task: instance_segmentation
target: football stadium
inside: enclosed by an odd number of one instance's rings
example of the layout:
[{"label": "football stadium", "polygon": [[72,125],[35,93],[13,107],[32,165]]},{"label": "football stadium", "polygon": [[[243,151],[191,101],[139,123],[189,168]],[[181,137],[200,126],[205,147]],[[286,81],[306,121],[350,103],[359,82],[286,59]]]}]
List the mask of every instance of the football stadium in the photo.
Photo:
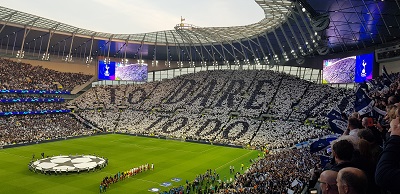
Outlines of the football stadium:
[{"label": "football stadium", "polygon": [[102,32],[83,26],[78,27],[49,17],[0,5],[0,183],[0,193],[118,193],[203,194],[220,193],[247,194],[254,193],[277,194],[339,193],[376,194],[399,193],[400,129],[400,1],[393,0],[248,0],[249,5],[254,5],[262,14],[262,20],[244,25],[229,25],[221,27],[202,27],[181,16],[175,25],[166,30],[130,34]]}]

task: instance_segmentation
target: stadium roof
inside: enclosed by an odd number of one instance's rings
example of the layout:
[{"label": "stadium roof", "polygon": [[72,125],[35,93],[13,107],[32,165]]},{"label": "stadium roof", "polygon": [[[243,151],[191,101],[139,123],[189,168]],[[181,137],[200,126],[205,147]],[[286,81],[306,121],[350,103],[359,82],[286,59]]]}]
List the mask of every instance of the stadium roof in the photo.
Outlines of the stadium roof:
[{"label": "stadium roof", "polygon": [[79,28],[49,19],[3,7],[0,7],[0,24],[3,24],[0,33],[1,43],[3,47],[26,51],[43,53],[47,51],[51,54],[55,54],[64,56],[71,55],[75,57],[98,56],[107,56],[119,58],[129,58],[149,60],[184,61],[240,61],[265,62],[266,64],[279,63],[309,55],[321,55],[359,50],[398,42],[400,35],[400,5],[398,1],[392,0],[378,1],[372,0],[254,0],[265,12],[265,18],[256,23],[243,26],[219,27],[199,27],[194,25],[182,23],[170,30],[136,34],[116,34],[97,32],[87,29]]},{"label": "stadium roof", "polygon": [[[91,30],[76,27],[49,19],[0,6],[0,19],[10,25],[18,26],[20,27],[31,26],[40,30],[48,31],[49,29],[53,29],[58,33],[76,34],[74,36],[84,36],[88,37],[95,36],[96,38],[106,40],[112,38],[113,40],[154,43],[179,43],[184,44],[186,38],[183,38],[177,30],[171,30],[145,33],[135,34],[116,34],[100,32],[96,32]],[[265,18],[256,23],[244,26],[222,27],[199,27],[188,24],[178,24],[176,28],[180,31],[189,31],[186,34],[192,43],[220,42],[237,40],[258,35],[282,23],[290,12],[292,2],[285,0],[275,1],[277,0],[255,0],[265,12]]]}]

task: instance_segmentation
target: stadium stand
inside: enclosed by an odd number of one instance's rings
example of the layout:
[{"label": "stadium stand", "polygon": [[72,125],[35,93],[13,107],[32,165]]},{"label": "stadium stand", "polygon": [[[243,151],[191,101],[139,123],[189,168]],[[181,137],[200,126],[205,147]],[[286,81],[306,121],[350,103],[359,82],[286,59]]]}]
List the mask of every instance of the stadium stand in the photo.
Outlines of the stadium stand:
[{"label": "stadium stand", "polygon": [[[324,87],[281,73],[276,73],[271,71],[249,70],[221,70],[189,74],[172,79],[154,83],[134,85],[106,86],[99,86],[92,89],[69,104],[80,108],[78,114],[103,129],[126,133],[159,136],[206,141],[216,143],[244,146],[249,145],[258,147],[279,148],[287,147],[308,139],[321,137],[332,132],[314,126],[304,125],[304,120],[310,117],[314,108],[324,107],[326,112],[348,94],[341,89],[329,88],[321,91],[319,95],[307,96],[312,92]],[[280,121],[288,118],[293,111],[303,115],[297,119],[295,114],[290,118],[291,122]],[[268,114],[272,117],[265,121],[259,120],[262,113]],[[322,117],[324,113],[319,111],[319,115],[311,115]],[[239,114],[232,117],[232,113]],[[118,111],[118,107],[124,107]],[[293,106],[296,102],[298,106]]]},{"label": "stadium stand", "polygon": [[[311,155],[309,151],[304,149],[288,149],[301,142],[306,142],[310,139],[317,139],[333,133],[320,126],[311,125],[304,121],[311,118],[316,118],[318,122],[327,125],[327,113],[336,106],[343,112],[347,112],[351,118],[352,103],[355,99],[353,91],[329,87],[324,85],[319,85],[292,77],[286,74],[267,71],[247,71],[254,76],[241,77],[241,70],[232,71],[228,70],[221,71],[203,72],[195,74],[189,74],[172,79],[150,84],[115,86],[102,86],[93,88],[71,104],[83,109],[77,112],[86,119],[104,129],[124,133],[201,141],[217,144],[243,146],[250,146],[258,149],[273,150],[274,155],[269,156],[253,164],[249,171],[239,176],[231,183],[216,186],[220,192],[239,193],[243,191],[251,192],[284,191],[292,190],[296,193],[304,190],[303,184],[307,184],[309,180],[309,170],[320,162],[316,153]],[[382,86],[383,78],[378,78],[370,83],[370,95],[377,101],[377,105],[382,105],[391,96],[396,95],[397,87],[397,73],[392,76],[393,81],[392,86]],[[274,171],[278,160],[291,176],[278,175],[283,171]],[[370,181],[374,181],[373,172],[368,171],[367,175]],[[374,191],[381,190],[378,186],[372,184],[370,189]],[[85,97],[94,93],[102,97],[96,98]],[[361,165],[365,164],[358,162],[355,154],[354,163]],[[266,173],[270,176],[262,177],[262,173]],[[385,125],[380,126],[384,132]],[[264,113],[269,116],[263,118]],[[281,181],[279,177],[286,177]],[[270,188],[265,191],[261,188]],[[123,108],[116,109],[119,106]]]},{"label": "stadium stand", "polygon": [[[16,62],[6,59],[0,59],[0,85],[2,92],[0,107],[0,113],[4,114],[0,118],[0,146],[29,143],[78,136],[93,134],[95,132],[67,113],[59,113],[63,110],[69,111],[65,103],[65,99],[56,94],[45,94],[52,91],[71,90],[76,86],[86,82],[93,76],[73,73],[63,73],[28,64]],[[40,90],[40,93],[31,94],[30,92]],[[22,93],[15,93],[15,90],[22,90]],[[56,111],[56,114],[48,114],[50,111]],[[32,115],[34,111],[36,115]]]},{"label": "stadium stand", "polygon": [[14,89],[12,90],[20,89],[29,90],[27,89],[46,90],[65,90],[70,91],[76,86],[86,83],[92,76],[88,75],[73,73],[67,73],[59,72],[38,66],[33,66],[29,64],[17,62],[11,60],[5,59],[0,59],[0,89]]},{"label": "stadium stand", "polygon": [[37,142],[46,140],[59,139],[63,139],[69,137],[87,135],[95,133],[84,125],[67,114],[48,114],[46,115],[26,115],[16,116],[0,117],[0,129],[1,145],[11,145],[15,144]]}]

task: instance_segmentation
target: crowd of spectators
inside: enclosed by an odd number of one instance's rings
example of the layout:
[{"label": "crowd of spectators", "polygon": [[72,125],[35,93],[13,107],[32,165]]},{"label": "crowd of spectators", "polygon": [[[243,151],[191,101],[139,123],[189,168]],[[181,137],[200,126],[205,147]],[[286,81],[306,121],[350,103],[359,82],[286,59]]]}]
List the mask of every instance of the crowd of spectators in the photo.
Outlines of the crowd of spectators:
[{"label": "crowd of spectators", "polygon": [[[315,173],[310,183],[321,182],[316,187],[327,190],[326,182],[320,181],[328,176],[336,176],[329,184],[333,190],[350,189],[352,183],[347,174],[353,174],[354,179],[368,180],[368,188],[363,193],[377,193],[388,190],[394,193],[399,192],[394,183],[400,179],[397,174],[400,170],[396,165],[400,162],[400,153],[398,148],[400,131],[399,121],[400,112],[397,107],[400,100],[400,80],[398,74],[393,74],[391,79],[380,77],[370,82],[366,90],[375,103],[375,111],[364,115],[350,114],[355,99],[353,91],[315,84],[284,73],[261,70],[221,70],[182,75],[173,79],[143,84],[114,86],[96,86],[68,104],[77,107],[76,113],[84,119],[105,131],[113,131],[125,133],[167,137],[224,144],[255,147],[274,151],[252,165],[245,174],[238,176],[231,184],[225,184],[218,190],[222,193],[277,193],[300,192],[308,181],[310,170],[319,164],[317,156],[303,149],[288,149],[298,143],[325,136],[332,132],[318,126],[306,124],[305,120],[312,118],[323,124],[327,124],[325,116],[336,105],[348,121],[348,130],[336,141],[332,143],[332,160],[328,165],[313,172],[323,172],[321,176]],[[0,117],[0,145],[35,142],[39,141],[85,135],[94,133],[68,114],[52,114],[50,115],[32,115]],[[59,82],[67,91],[88,80],[89,76],[61,73],[35,66],[1,59],[0,76],[0,86],[4,89],[39,89],[54,90],[54,82]],[[65,105],[57,103],[1,103],[0,111],[18,111],[53,109],[62,109]],[[7,100],[11,96],[2,96]]]},{"label": "crowd of spectators", "polygon": [[69,114],[49,114],[47,115],[28,115],[0,117],[0,146],[43,141],[47,140],[65,138],[69,137],[87,135],[95,133],[80,122],[71,117]]},{"label": "crowd of spectators", "polygon": [[291,147],[298,143],[307,141],[311,139],[323,137],[331,133],[329,130],[318,128],[311,125],[306,125],[297,121],[266,121],[262,123],[259,130],[252,141],[251,145],[258,147],[265,147],[270,150],[288,147]]},{"label": "crowd of spectators", "polygon": [[107,111],[89,110],[85,110],[87,111],[80,112],[80,116],[84,119],[88,121],[93,125],[105,131],[112,131],[115,129],[119,115],[116,110],[115,112],[112,111]]},{"label": "crowd of spectators", "polygon": [[[318,85],[283,74],[266,71],[253,71],[253,77],[240,77],[240,71],[217,71],[210,73],[190,74],[173,79],[161,81],[148,86],[144,84],[139,86],[107,86],[110,92],[99,92],[103,89],[93,88],[103,95],[90,103],[102,106],[102,111],[91,110],[94,115],[89,115],[85,118],[95,122],[112,123],[116,131],[127,133],[162,136],[244,146],[248,145],[269,150],[277,150],[252,165],[246,173],[237,177],[231,184],[226,185],[220,192],[237,193],[298,193],[309,180],[310,170],[316,172],[309,183],[321,182],[315,186],[322,189],[341,190],[360,189],[352,180],[368,182],[368,189],[361,189],[361,193],[379,193],[385,190],[397,192],[394,181],[398,179],[396,173],[400,170],[393,164],[400,162],[399,155],[395,149],[400,132],[399,121],[400,112],[397,108],[400,98],[400,82],[396,73],[389,87],[380,86],[387,81],[379,78],[369,84],[368,94],[375,102],[375,107],[380,116],[373,112],[363,115],[348,112],[354,107],[354,92]],[[329,131],[313,125],[306,124],[305,119],[314,118],[326,121],[323,117],[336,105],[348,121],[348,130],[336,141],[332,143],[332,161],[323,168],[315,168],[320,162],[316,155],[302,149],[287,149],[299,142],[328,135]],[[121,88],[133,92],[140,89],[142,95],[133,101],[126,101],[130,93],[124,93]],[[107,109],[111,101],[117,106],[128,106],[119,110]],[[328,176],[334,176],[334,183],[320,181]],[[390,137],[384,136],[388,130]],[[379,156],[383,146],[383,156]],[[80,113],[87,114],[87,109]],[[268,116],[260,119],[263,114]],[[80,103],[76,101],[78,108]],[[394,177],[393,182],[390,177]]]},{"label": "crowd of spectators", "polygon": [[86,75],[78,73],[66,73],[48,69],[40,66],[35,66],[28,64],[20,62],[16,62],[11,60],[5,59],[0,59],[0,89],[11,89],[15,90],[19,89],[42,90],[64,90],[71,91],[74,87],[85,83],[91,79],[92,75]]},{"label": "crowd of spectators", "polygon": [[373,194],[380,193],[398,193],[400,191],[396,184],[400,179],[398,174],[400,170],[398,166],[400,160],[399,143],[400,127],[399,123],[400,113],[398,106],[400,101],[400,79],[399,74],[393,74],[390,76],[384,75],[373,80],[368,83],[360,84],[357,91],[363,90],[367,93],[367,97],[361,95],[363,92],[356,92],[356,97],[357,104],[364,102],[368,102],[369,98],[375,101],[368,112],[361,114],[357,112],[346,114],[347,106],[342,105],[342,117],[347,120],[347,129],[336,141],[332,142],[330,148],[332,152],[331,157],[331,161],[323,168],[320,176],[316,175],[312,183],[318,182],[315,187],[325,193],[369,193]]},{"label": "crowd of spectators", "polygon": [[187,194],[194,193],[216,193],[221,189],[225,188],[226,183],[225,182],[221,182],[220,177],[220,175],[214,170],[209,169],[203,174],[197,175],[193,181],[190,181],[186,180],[186,185],[172,188],[168,191],[164,191],[159,193],[162,194],[176,194],[183,193]]},{"label": "crowd of spectators", "polygon": [[267,194],[284,193],[289,193],[290,190],[294,193],[301,193],[310,178],[310,170],[317,166],[319,161],[315,155],[311,155],[309,151],[305,149],[283,149],[267,155],[263,158],[253,163],[245,173],[236,177],[232,183],[226,185],[224,189],[220,189],[220,193],[263,193]]},{"label": "crowd of spectators", "polygon": [[[59,113],[55,114],[33,115],[17,115],[9,116],[9,112],[23,112],[27,114],[34,111],[56,110],[67,109],[63,99],[59,95],[41,94],[18,94],[12,93],[1,93],[0,111],[8,115],[0,117],[0,146],[24,143],[38,142],[40,141],[92,134],[93,132],[80,122],[75,119],[68,114],[63,114]],[[34,90],[57,91],[62,90],[70,91],[76,86],[83,84],[93,76],[76,73],[64,73],[37,66],[5,59],[0,59],[0,89],[9,90]]]},{"label": "crowd of spectators", "polygon": [[[68,104],[79,108],[77,113],[96,126],[108,131],[113,130],[124,133],[161,136],[243,146],[267,147],[273,149],[287,147],[308,139],[321,137],[331,132],[312,125],[303,125],[306,119],[312,117],[322,118],[333,106],[341,101],[348,94],[353,94],[344,90],[315,84],[283,73],[261,70],[218,70],[183,75],[172,79],[144,84],[111,86],[96,86]],[[269,116],[260,120],[262,114]],[[288,123],[281,121],[289,119]]]},{"label": "crowd of spectators", "polygon": [[[301,100],[305,90],[306,90],[311,83],[296,77],[288,75],[283,75],[283,79],[280,86],[276,96],[270,106],[269,113],[275,117],[281,120],[286,120],[289,115],[293,109],[294,104]],[[304,107],[308,107],[311,105],[306,103]],[[296,88],[294,91],[294,87]]]},{"label": "crowd of spectators", "polygon": [[341,89],[318,85],[283,73],[278,73],[271,71],[249,70],[218,70],[220,71],[201,72],[179,76],[173,79],[166,80],[144,84],[112,86],[100,86],[93,88],[86,93],[70,103],[70,104],[82,109],[95,109],[100,107],[107,110],[122,106],[136,110],[151,111],[154,109],[165,112],[174,112],[182,109],[190,114],[200,114],[207,108],[211,114],[228,114],[231,112],[239,112],[241,116],[248,117],[258,117],[262,114],[268,114],[277,119],[305,120],[310,117],[317,118],[323,118],[331,108],[347,95],[352,95],[351,92]]}]

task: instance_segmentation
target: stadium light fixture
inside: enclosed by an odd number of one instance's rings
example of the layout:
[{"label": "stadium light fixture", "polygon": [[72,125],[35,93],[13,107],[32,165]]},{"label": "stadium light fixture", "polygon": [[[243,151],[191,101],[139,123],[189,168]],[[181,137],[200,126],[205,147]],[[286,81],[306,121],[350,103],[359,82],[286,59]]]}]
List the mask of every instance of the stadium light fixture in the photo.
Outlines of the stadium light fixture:
[{"label": "stadium light fixture", "polygon": [[152,66],[158,66],[158,60],[153,61],[155,60],[152,61]]},{"label": "stadium light fixture", "polygon": [[140,66],[141,65],[144,64],[144,60],[142,60],[138,59],[137,62]]},{"label": "stadium light fixture", "polygon": [[18,50],[16,55],[17,56],[15,57],[20,59],[24,58],[24,51],[22,51]]},{"label": "stadium light fixture", "polygon": [[70,55],[66,55],[64,59],[64,61],[69,62],[73,62],[73,56],[69,54]]},{"label": "stadium light fixture", "polygon": [[93,57],[89,56],[87,56],[86,59],[86,64],[90,64],[93,60]]},{"label": "stadium light fixture", "polygon": [[127,58],[123,58],[122,60],[121,58],[121,62],[123,66],[126,66],[127,65],[129,60]]},{"label": "stadium light fixture", "polygon": [[268,58],[264,58],[263,60],[265,64],[269,64],[269,62]]},{"label": "stadium light fixture", "polygon": [[170,67],[171,65],[170,66],[170,61],[165,61],[165,66]]},{"label": "stadium light fixture", "polygon": [[104,61],[105,64],[110,64],[110,58],[105,58]]},{"label": "stadium light fixture", "polygon": [[294,58],[297,58],[298,57],[296,52],[293,50],[291,50],[291,53]]},{"label": "stadium light fixture", "polygon": [[285,61],[289,61],[288,54],[287,56],[286,52],[283,52],[282,54]]},{"label": "stadium light fixture", "polygon": [[49,53],[45,52],[47,53],[43,53],[42,58],[42,60],[47,61],[49,60],[49,55],[50,57]]}]

